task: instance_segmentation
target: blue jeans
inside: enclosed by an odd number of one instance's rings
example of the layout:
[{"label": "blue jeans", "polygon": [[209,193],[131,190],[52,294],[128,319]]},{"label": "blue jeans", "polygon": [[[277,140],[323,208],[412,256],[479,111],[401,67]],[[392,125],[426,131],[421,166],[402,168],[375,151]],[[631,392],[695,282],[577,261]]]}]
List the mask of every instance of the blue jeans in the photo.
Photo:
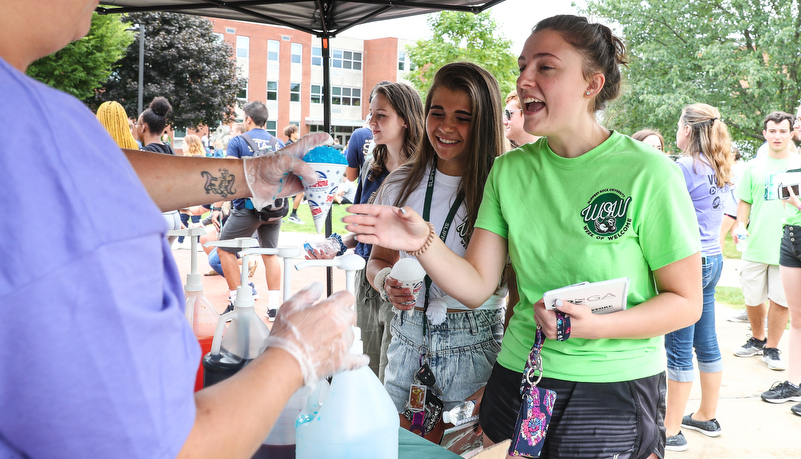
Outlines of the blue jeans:
[{"label": "blue jeans", "polygon": [[690,382],[694,380],[692,353],[694,347],[700,371],[710,373],[722,371],[723,367],[715,327],[715,289],[722,270],[722,254],[703,257],[702,277],[703,293],[703,310],[701,318],[694,325],[669,333],[665,337],[665,346],[667,354],[667,375],[670,380],[681,382]]},{"label": "blue jeans", "polygon": [[222,268],[218,253],[217,252],[217,247],[214,247],[208,256],[208,261],[211,268],[221,276],[225,278]]}]

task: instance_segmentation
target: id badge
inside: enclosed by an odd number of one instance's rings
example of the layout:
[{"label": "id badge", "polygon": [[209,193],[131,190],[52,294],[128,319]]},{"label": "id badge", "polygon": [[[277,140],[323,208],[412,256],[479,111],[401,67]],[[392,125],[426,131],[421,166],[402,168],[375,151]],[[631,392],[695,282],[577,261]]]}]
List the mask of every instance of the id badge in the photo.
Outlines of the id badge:
[{"label": "id badge", "polygon": [[413,412],[420,412],[425,410],[427,389],[426,385],[418,384],[412,384],[410,390],[408,405],[409,410]]},{"label": "id badge", "polygon": [[557,392],[532,385],[528,390],[524,392],[509,450],[509,455],[530,458],[539,458],[552,414]]}]

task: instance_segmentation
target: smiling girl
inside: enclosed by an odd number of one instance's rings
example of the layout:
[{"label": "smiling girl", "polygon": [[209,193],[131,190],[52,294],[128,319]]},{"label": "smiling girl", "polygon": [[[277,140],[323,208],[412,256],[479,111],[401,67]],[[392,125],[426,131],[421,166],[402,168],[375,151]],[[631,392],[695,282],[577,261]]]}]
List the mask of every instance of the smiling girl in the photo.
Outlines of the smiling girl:
[{"label": "smiling girl", "polygon": [[[494,293],[508,256],[516,273],[520,298],[504,336],[503,346],[484,392],[480,413],[486,439],[496,442],[512,437],[521,401],[521,378],[539,328],[546,339],[541,347],[542,378],[537,387],[557,392],[541,457],[664,457],[665,373],[661,335],[694,323],[701,314],[701,269],[699,231],[681,172],[663,155],[647,154],[646,145],[599,125],[595,113],[618,94],[625,45],[606,27],[575,16],[554,16],[538,23],[520,55],[517,88],[524,112],[526,132],[544,137],[496,159],[487,182],[474,232],[463,258],[447,248],[412,208],[353,206],[345,220],[361,241],[413,252],[440,289],[469,307],[476,308]],[[556,311],[546,309],[542,299],[544,292],[580,282],[602,281],[628,276],[627,310],[604,315],[592,314],[588,307],[559,300]]]},{"label": "smiling girl", "polygon": [[[414,157],[388,177],[376,197],[376,204],[406,205],[420,212],[449,248],[459,255],[464,253],[472,234],[485,183],[494,159],[504,151],[500,91],[496,79],[480,66],[469,63],[453,63],[442,67],[436,74],[425,104],[425,121],[426,133]],[[426,360],[436,380],[436,388],[429,388],[443,403],[447,411],[465,400],[486,384],[500,347],[506,291],[497,287],[476,307],[469,307],[443,292],[436,283],[427,283],[416,299],[394,279],[386,275],[398,259],[415,255],[385,248],[380,244],[374,246],[367,266],[368,278],[377,290],[383,293],[399,312],[392,320],[392,341],[389,347],[385,386],[400,413],[406,412],[415,373]],[[433,428],[430,438],[437,441],[443,424],[422,420],[421,415],[408,412],[408,418],[401,413],[401,425],[426,433]],[[426,314],[429,305],[442,312],[438,315]]]}]

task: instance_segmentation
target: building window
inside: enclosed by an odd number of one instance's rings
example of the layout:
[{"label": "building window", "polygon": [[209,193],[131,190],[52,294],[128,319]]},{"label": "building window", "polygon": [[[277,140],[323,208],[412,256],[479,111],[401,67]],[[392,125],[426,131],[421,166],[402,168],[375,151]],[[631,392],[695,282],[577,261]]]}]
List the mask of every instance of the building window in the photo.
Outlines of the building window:
[{"label": "building window", "polygon": [[404,71],[405,69],[405,52],[399,52],[398,57],[398,70],[400,71]]},{"label": "building window", "polygon": [[291,46],[291,62],[296,64],[300,64],[302,59],[302,48],[303,48],[302,44],[292,43]]},{"label": "building window", "polygon": [[[357,70],[362,70],[362,52],[357,52],[332,49],[330,62],[331,68],[339,68]],[[312,50],[312,65],[322,65],[321,48],[313,47]]]},{"label": "building window", "polygon": [[300,102],[301,90],[301,84],[299,83],[291,83],[290,86],[290,101],[293,102]]},{"label": "building window", "polygon": [[270,134],[277,137],[277,121],[274,120],[270,121],[269,119],[266,123],[265,130]]},{"label": "building window", "polygon": [[236,41],[237,58],[249,59],[249,37],[243,36],[237,36]]},{"label": "building window", "polygon": [[231,34],[235,34],[236,32],[237,31],[233,28],[226,28],[226,33]]},{"label": "building window", "polygon": [[361,106],[361,90],[357,88],[339,87],[332,87],[332,105],[351,106]]},{"label": "building window", "polygon": [[279,53],[280,43],[275,40],[268,40],[268,61],[279,61]]},{"label": "building window", "polygon": [[269,101],[277,101],[278,95],[278,81],[267,81],[267,94],[266,99]]},{"label": "building window", "polygon": [[224,34],[220,33],[218,33],[214,32],[213,34],[215,37],[219,42],[223,42],[224,40]]},{"label": "building window", "polygon": [[288,36],[282,35],[282,41],[290,41],[290,36]]},{"label": "building window", "polygon": [[322,86],[320,85],[311,85],[310,92],[310,97],[311,103],[319,104],[322,103]]},{"label": "building window", "polygon": [[312,47],[312,65],[318,66],[322,66],[322,51],[320,47]]},{"label": "building window", "polygon": [[245,82],[245,85],[243,89],[238,92],[237,97],[239,99],[246,101],[248,97],[248,82]]}]

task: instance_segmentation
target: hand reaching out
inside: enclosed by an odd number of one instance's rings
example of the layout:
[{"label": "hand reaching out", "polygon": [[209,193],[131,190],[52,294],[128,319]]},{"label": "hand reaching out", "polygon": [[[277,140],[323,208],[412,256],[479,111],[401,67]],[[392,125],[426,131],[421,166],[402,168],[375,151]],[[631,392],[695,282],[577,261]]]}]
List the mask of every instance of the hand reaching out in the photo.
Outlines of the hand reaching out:
[{"label": "hand reaching out", "polygon": [[421,216],[409,207],[400,208],[388,206],[362,204],[350,206],[347,210],[352,214],[343,218],[347,230],[357,234],[356,238],[359,242],[377,245],[393,250],[400,250],[411,252],[419,250],[426,242],[430,231],[428,226]]}]

